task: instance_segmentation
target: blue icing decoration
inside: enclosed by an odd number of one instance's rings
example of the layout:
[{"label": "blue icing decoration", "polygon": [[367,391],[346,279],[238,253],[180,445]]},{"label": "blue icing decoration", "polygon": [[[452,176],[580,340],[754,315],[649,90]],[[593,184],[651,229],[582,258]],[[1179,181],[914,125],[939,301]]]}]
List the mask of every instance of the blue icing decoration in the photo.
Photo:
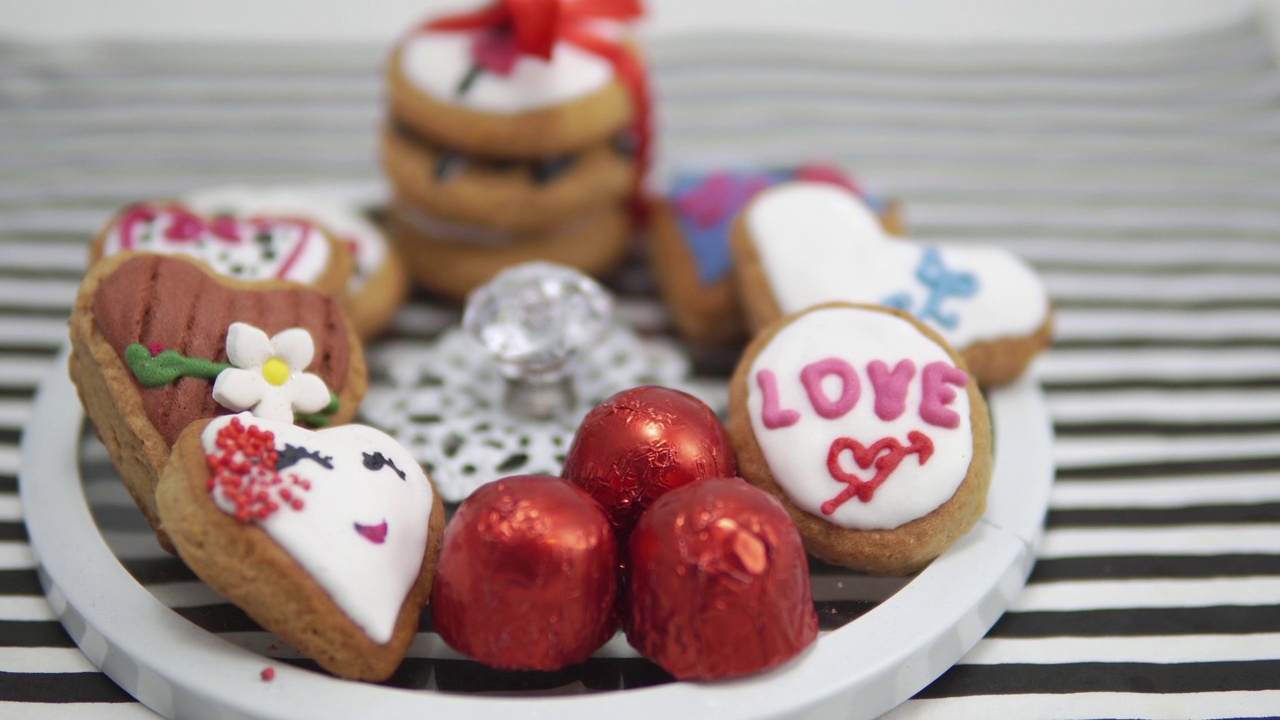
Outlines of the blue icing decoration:
[{"label": "blue icing decoration", "polygon": [[944,265],[940,251],[935,246],[924,249],[915,274],[916,278],[927,291],[925,301],[919,309],[912,310],[911,294],[906,291],[890,294],[880,304],[910,312],[923,322],[931,321],[943,328],[954,329],[961,320],[956,312],[944,312],[942,306],[949,297],[964,298],[971,297],[978,292],[978,280],[972,273],[951,271]]},{"label": "blue icing decoration", "polygon": [[912,301],[911,296],[908,292],[898,292],[887,297],[882,300],[881,305],[891,308],[906,311],[910,311]]},{"label": "blue icing decoration", "polygon": [[724,279],[732,271],[732,260],[728,238],[732,223],[738,213],[758,190],[783,182],[791,176],[790,172],[741,171],[678,175],[672,182],[670,193],[672,207],[685,242],[694,260],[699,284],[708,285]]},{"label": "blue icing decoration", "polygon": [[888,201],[885,197],[878,195],[869,193],[865,193],[862,197],[863,202],[878,216],[883,215],[887,209],[888,205]]}]

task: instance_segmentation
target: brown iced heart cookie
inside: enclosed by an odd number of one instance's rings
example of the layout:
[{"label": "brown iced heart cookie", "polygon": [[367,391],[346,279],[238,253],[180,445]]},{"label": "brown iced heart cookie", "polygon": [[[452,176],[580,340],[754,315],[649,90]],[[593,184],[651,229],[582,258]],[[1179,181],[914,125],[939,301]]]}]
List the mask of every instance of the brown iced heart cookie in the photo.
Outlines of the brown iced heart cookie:
[{"label": "brown iced heart cookie", "polygon": [[[70,323],[72,350],[69,369],[88,415],[120,475],[166,549],[172,548],[159,526],[153,491],[179,433],[191,422],[266,403],[259,411],[283,404],[308,424],[340,424],[351,420],[367,388],[367,371],[360,342],[335,298],[295,283],[280,281],[241,282],[218,274],[201,262],[178,256],[123,253],[96,263],[81,284]],[[292,352],[292,366],[276,348],[300,333],[310,336],[310,352]],[[237,363],[228,357],[229,334],[234,323],[250,329],[240,334],[244,349]],[[221,387],[225,402],[214,400],[215,379],[233,367],[245,377]],[[317,408],[318,382],[328,389],[328,404]]]}]

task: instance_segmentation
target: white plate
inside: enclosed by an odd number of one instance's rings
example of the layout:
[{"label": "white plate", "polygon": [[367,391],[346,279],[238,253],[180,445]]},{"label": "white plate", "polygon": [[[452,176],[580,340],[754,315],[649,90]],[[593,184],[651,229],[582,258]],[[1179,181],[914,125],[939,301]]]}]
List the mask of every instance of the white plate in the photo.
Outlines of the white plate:
[{"label": "white plate", "polygon": [[[504,696],[389,687],[341,680],[237,646],[264,647],[251,633],[219,634],[207,631],[163,603],[125,568],[92,515],[79,459],[84,417],[67,373],[65,348],[39,391],[22,446],[20,492],[28,529],[47,597],[57,617],[90,660],[133,696],[165,717],[353,718],[366,716],[428,718],[509,718],[511,713],[569,720],[715,716],[744,719],[794,716],[854,718],[875,717],[907,699],[949,668],[985,634],[1025,583],[1033,563],[1053,477],[1051,425],[1039,386],[1030,376],[989,396],[995,431],[996,461],[988,511],[976,528],[911,581],[871,581],[857,574],[821,576],[827,586],[860,586],[886,595],[873,610],[824,635],[796,660],[775,671],[743,679],[710,683],[671,682],[654,686],[586,693],[579,683],[572,695]],[[457,658],[434,634],[423,632],[411,652],[421,657]],[[600,664],[633,652],[618,637],[598,654]],[[268,665],[277,673],[269,683],[260,676]]]}]

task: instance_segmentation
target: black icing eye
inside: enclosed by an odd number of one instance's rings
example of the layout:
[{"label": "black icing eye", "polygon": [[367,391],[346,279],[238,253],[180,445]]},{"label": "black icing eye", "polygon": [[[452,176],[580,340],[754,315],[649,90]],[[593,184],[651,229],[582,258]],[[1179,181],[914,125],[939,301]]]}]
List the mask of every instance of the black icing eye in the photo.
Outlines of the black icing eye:
[{"label": "black icing eye", "polygon": [[366,468],[372,471],[376,471],[389,466],[402,480],[406,480],[406,476],[405,472],[398,468],[393,461],[386,457],[380,452],[367,453],[363,453],[363,463]]},{"label": "black icing eye", "polygon": [[316,451],[309,450],[304,447],[286,444],[283,450],[278,451],[278,457],[276,465],[276,470],[282,470],[296,464],[301,460],[308,459],[327,469],[334,469],[331,456],[322,456]]}]

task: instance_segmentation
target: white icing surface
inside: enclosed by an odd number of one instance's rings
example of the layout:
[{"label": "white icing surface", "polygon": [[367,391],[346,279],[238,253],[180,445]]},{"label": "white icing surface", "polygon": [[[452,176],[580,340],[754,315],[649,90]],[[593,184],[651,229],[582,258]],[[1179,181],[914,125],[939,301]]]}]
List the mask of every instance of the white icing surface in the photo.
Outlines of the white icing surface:
[{"label": "white icing surface", "polygon": [[[402,605],[417,578],[427,543],[433,494],[427,477],[405,448],[381,431],[364,425],[347,425],[316,431],[242,414],[216,417],[201,434],[206,454],[215,451],[217,433],[235,417],[247,427],[251,425],[273,432],[277,451],[289,444],[312,450],[332,459],[333,470],[305,458],[281,472],[311,480],[310,490],[299,494],[305,503],[301,510],[283,507],[257,523],[324,588],[336,604],[376,643],[386,643],[391,637]],[[363,453],[379,452],[407,475],[402,480],[389,465],[373,471],[365,466]],[[355,523],[370,526],[386,522],[385,542],[377,545],[355,530]],[[231,515],[235,508],[217,488],[212,497],[219,507]]]},{"label": "white icing surface", "polygon": [[[952,364],[946,352],[904,320],[886,313],[853,308],[828,308],[808,313],[782,329],[754,360],[749,377],[747,407],[755,437],[776,482],[797,507],[843,527],[857,529],[891,529],[927,514],[949,499],[966,476],[973,452],[969,399],[963,388],[955,387],[956,397],[946,406],[960,415],[960,426],[951,430],[927,423],[920,416],[922,368],[934,361]],[[828,454],[836,438],[849,437],[868,447],[882,438],[892,437],[907,446],[910,431],[923,432],[933,442],[933,452],[922,466],[915,455],[907,455],[867,502],[852,497],[830,515],[823,514],[821,505],[841,494],[849,485],[834,479],[827,465]],[[824,419],[814,411],[800,377],[806,364],[832,357],[843,359],[856,369],[861,385],[861,397],[848,413],[836,419]],[[903,358],[912,359],[917,369],[908,387],[905,411],[893,421],[880,420],[875,410],[875,391],[865,371],[870,360],[883,360],[891,369]],[[799,411],[800,419],[790,426],[769,429],[762,420],[763,394],[757,382],[758,372],[771,369],[777,380],[779,407]],[[841,468],[867,481],[876,471],[858,467],[847,450],[841,454]],[[823,386],[830,398],[839,394],[839,381],[829,376]]]},{"label": "white icing surface", "polygon": [[456,31],[421,32],[408,38],[402,45],[399,56],[404,77],[420,90],[438,100],[473,110],[507,115],[556,106],[589,95],[606,87],[614,77],[613,67],[607,60],[566,42],[556,43],[550,61],[531,56],[520,56],[507,77],[483,70],[466,93],[460,96],[457,91],[461,82],[472,67],[472,32]]},{"label": "white icing surface", "polygon": [[920,318],[959,350],[978,342],[1033,334],[1044,322],[1049,310],[1047,290],[1032,268],[1016,256],[1000,248],[984,246],[925,244],[893,239],[887,235],[869,209],[849,192],[828,184],[797,182],[777,186],[759,194],[747,210],[748,229],[774,295],[784,315],[831,300],[881,304],[891,295],[907,293],[913,315],[925,303],[928,292],[915,275],[926,250],[935,247],[948,271],[972,274],[977,280],[977,292],[969,297],[948,296],[940,304],[941,311],[958,315],[956,327],[946,327],[931,317]]},{"label": "white icing surface", "polygon": [[301,217],[321,225],[354,254],[356,268],[349,282],[349,292],[359,291],[384,264],[388,254],[386,238],[380,230],[362,214],[359,208],[344,200],[314,192],[282,187],[262,187],[228,186],[199,191],[186,196],[183,202],[197,211],[206,214],[228,212],[238,215],[277,215]]},{"label": "white icing surface", "polygon": [[[310,223],[297,218],[268,217],[249,219],[238,218],[226,227],[233,229],[236,240],[221,236],[208,229],[215,218],[201,218],[205,228],[192,236],[177,240],[167,236],[171,228],[183,218],[190,216],[181,204],[139,205],[154,212],[154,219],[126,225],[132,209],[117,216],[104,240],[102,256],[107,257],[125,250],[143,250],[156,253],[189,255],[205,261],[219,273],[243,280],[284,279],[311,284],[322,275],[330,262],[330,246],[323,235]],[[260,234],[269,239],[264,243],[255,239]]]}]

